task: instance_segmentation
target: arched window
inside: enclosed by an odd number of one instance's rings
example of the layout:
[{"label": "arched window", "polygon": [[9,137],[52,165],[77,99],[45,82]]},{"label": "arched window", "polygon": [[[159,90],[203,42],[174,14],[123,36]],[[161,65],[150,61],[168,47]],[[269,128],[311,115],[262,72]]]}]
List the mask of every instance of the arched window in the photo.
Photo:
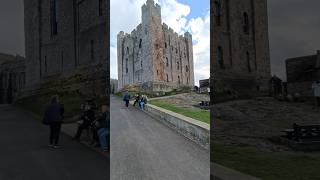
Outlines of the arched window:
[{"label": "arched window", "polygon": [[129,47],[127,47],[127,54],[129,54]]},{"label": "arched window", "polygon": [[186,72],[190,71],[189,70],[188,66],[186,64]]},{"label": "arched window", "polygon": [[181,69],[180,68],[180,65],[178,61],[177,63],[177,70]]},{"label": "arched window", "polygon": [[223,51],[221,46],[218,46],[217,51],[217,60],[218,64],[221,69],[224,69],[224,64],[223,55]]},{"label": "arched window", "polygon": [[142,39],[140,39],[139,46],[140,49],[142,46]]},{"label": "arched window", "polygon": [[247,13],[245,11],[243,14],[243,25],[244,23],[243,28],[244,33],[248,34],[249,32],[249,18]]},{"label": "arched window", "polygon": [[169,66],[169,62],[167,56],[166,58],[166,66],[168,67]]},{"label": "arched window", "polygon": [[166,74],[167,82],[169,82],[169,79],[168,74]]},{"label": "arched window", "polygon": [[251,72],[250,57],[250,56],[249,52],[246,52],[247,65],[248,71],[249,72]]}]

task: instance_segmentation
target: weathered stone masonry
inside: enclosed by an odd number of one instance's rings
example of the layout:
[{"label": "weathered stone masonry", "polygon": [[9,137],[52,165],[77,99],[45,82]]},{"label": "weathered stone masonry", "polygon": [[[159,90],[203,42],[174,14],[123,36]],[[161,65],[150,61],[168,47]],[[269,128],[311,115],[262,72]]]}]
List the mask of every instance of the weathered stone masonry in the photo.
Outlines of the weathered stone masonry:
[{"label": "weathered stone masonry", "polygon": [[81,91],[85,93],[91,93],[97,95],[106,93],[106,85],[109,84],[109,56],[108,52],[109,40],[109,33],[107,19],[109,17],[108,6],[108,2],[104,0],[28,0],[24,1],[25,11],[26,65],[26,86],[27,90],[31,91],[40,89],[57,88],[57,84],[61,85],[61,88],[69,88]]},{"label": "weathered stone masonry", "polygon": [[0,53],[0,104],[6,104],[14,102],[20,94],[24,89],[25,85],[25,58],[20,56],[16,56],[4,54]]},{"label": "weathered stone masonry", "polygon": [[291,58],[290,58],[286,60],[286,69],[287,79],[288,93],[290,94],[299,93],[304,96],[313,96],[313,92],[312,85],[314,81],[316,81],[320,80],[320,51],[319,49],[315,55],[314,55]]},{"label": "weathered stone masonry", "polygon": [[251,89],[268,89],[268,81],[271,75],[270,68],[269,42],[268,35],[268,25],[267,0],[211,0],[212,7],[211,12],[211,76],[212,84],[214,84],[215,88],[224,88],[237,89],[242,88],[250,90]]},{"label": "weathered stone masonry", "polygon": [[186,32],[183,36],[176,33],[164,23],[162,25],[161,14],[161,7],[152,0],[148,0],[142,7],[142,22],[129,34],[125,33],[121,31],[118,35],[117,39],[118,65],[118,89],[121,89],[128,85],[137,85],[141,87],[145,90],[160,91],[167,91],[180,86],[188,86],[192,87],[194,85],[193,54],[192,37],[190,33]]}]

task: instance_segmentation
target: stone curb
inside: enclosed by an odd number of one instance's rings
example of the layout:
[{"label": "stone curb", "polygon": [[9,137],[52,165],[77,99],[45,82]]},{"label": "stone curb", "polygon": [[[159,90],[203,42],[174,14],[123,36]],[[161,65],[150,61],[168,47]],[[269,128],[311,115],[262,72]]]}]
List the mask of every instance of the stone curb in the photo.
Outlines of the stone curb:
[{"label": "stone curb", "polygon": [[[183,122],[189,124],[198,128],[205,132],[208,136],[208,141],[210,138],[210,125],[200,121],[190,118],[174,112],[149,104],[146,104],[146,109],[141,112],[143,112],[147,114],[172,129],[186,138],[192,141],[201,147],[207,150],[209,150],[209,143],[202,143],[199,137],[192,135],[188,132],[180,129],[173,124],[172,124],[168,121],[162,119],[156,114],[149,111],[148,108],[152,108],[162,113],[168,114],[168,115],[178,119]],[[134,101],[130,101],[130,104],[133,104]],[[140,109],[137,107],[136,107],[136,108]]]},{"label": "stone curb", "polygon": [[[74,127],[71,126],[75,126],[78,124],[76,123],[69,123],[67,124],[63,124],[61,130],[62,132],[68,136],[73,137],[75,133],[75,131]],[[110,157],[110,153],[103,153],[99,148],[95,148],[88,144],[87,142],[83,141],[79,141],[80,144],[84,145],[94,151],[97,152],[105,157],[109,158]]]}]

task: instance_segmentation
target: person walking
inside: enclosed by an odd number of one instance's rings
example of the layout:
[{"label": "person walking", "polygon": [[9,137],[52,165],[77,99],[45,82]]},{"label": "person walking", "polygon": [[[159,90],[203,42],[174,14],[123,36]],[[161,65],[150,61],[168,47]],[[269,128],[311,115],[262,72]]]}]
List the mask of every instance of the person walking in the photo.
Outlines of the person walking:
[{"label": "person walking", "polygon": [[44,124],[49,125],[50,129],[49,145],[48,146],[50,147],[57,148],[61,147],[59,145],[59,137],[61,129],[61,125],[63,120],[64,109],[62,105],[60,104],[59,103],[59,99],[58,95],[56,95],[51,98],[51,101],[46,110],[44,114],[43,121]]},{"label": "person walking", "polygon": [[128,92],[126,92],[123,98],[123,101],[125,101],[126,108],[127,107],[129,106],[130,96]]}]

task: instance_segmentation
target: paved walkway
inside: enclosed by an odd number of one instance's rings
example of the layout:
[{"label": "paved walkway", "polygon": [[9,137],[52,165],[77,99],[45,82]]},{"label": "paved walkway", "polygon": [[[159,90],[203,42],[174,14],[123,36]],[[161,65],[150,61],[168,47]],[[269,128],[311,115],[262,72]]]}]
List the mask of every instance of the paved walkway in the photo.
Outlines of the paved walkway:
[{"label": "paved walkway", "polygon": [[134,180],[210,180],[210,172],[209,151],[202,148],[193,142],[184,137],[136,108],[130,107],[128,108],[124,107],[123,102],[115,97],[111,97],[111,156],[111,179]]},{"label": "paved walkway", "polygon": [[48,127],[45,126],[28,114],[15,109],[9,105],[0,105],[0,141],[1,145],[0,152],[0,180],[40,180],[44,179],[49,180],[75,180],[107,180],[109,177],[109,167],[108,160],[103,156],[76,142],[71,141],[71,137],[61,134],[61,149],[54,149],[47,147],[48,139]]}]

